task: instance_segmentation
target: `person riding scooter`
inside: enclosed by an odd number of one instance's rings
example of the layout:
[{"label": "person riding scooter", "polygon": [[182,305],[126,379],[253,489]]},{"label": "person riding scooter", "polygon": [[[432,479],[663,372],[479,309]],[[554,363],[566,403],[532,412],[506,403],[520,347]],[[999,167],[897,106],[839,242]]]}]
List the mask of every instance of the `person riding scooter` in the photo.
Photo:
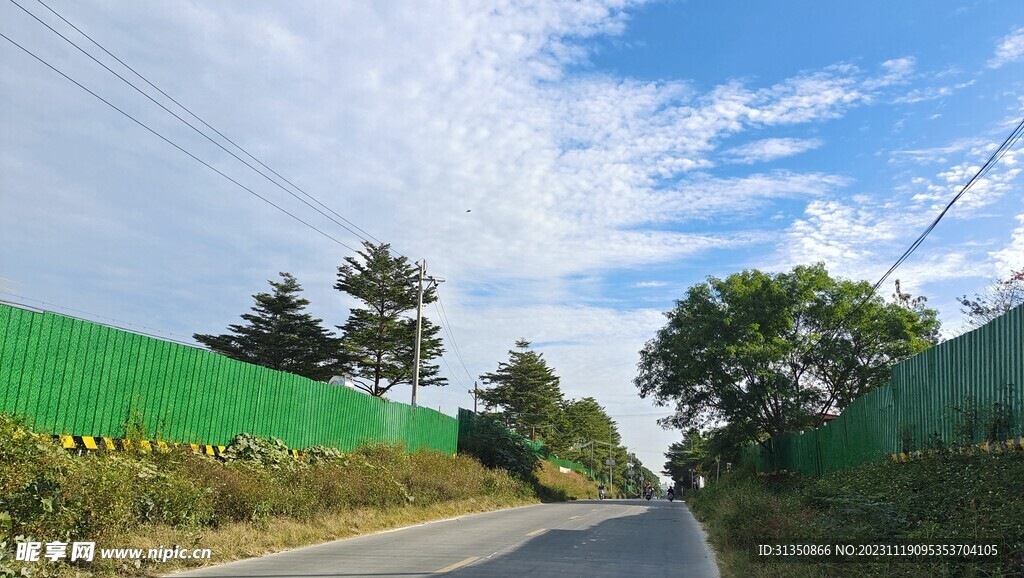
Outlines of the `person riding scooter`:
[{"label": "person riding scooter", "polygon": [[598,486],[599,494],[599,499],[602,499],[601,500],[605,499],[605,487],[603,483]]},{"label": "person riding scooter", "polygon": [[667,498],[671,503],[674,499],[675,495],[674,488],[670,486],[667,490]]}]

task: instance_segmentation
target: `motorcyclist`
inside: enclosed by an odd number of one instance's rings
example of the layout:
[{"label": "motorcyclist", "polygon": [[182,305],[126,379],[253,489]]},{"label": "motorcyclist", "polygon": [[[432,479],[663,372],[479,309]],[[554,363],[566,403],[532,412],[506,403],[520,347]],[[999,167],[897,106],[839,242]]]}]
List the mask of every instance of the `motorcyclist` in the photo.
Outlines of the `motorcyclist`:
[{"label": "motorcyclist", "polygon": [[675,495],[674,488],[670,486],[667,490],[667,497],[670,501],[674,500]]},{"label": "motorcyclist", "polygon": [[599,494],[599,499],[604,499],[605,497],[605,487],[603,483],[598,486]]}]

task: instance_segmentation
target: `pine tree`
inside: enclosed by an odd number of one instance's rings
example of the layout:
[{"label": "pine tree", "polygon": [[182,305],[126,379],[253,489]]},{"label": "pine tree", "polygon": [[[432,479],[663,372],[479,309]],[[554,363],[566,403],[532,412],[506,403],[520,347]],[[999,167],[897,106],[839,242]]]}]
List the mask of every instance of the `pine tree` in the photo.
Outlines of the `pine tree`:
[{"label": "pine tree", "polygon": [[239,360],[323,381],[344,371],[345,360],[341,350],[341,341],[320,325],[323,321],[303,311],[310,301],[297,295],[303,290],[292,274],[281,272],[281,282],[269,281],[273,293],[258,293],[254,295],[255,305],[251,308],[253,312],[240,315],[248,324],[228,326],[230,333],[218,335],[194,334],[194,338],[215,352]]},{"label": "pine tree", "polygon": [[516,341],[516,349],[509,351],[509,362],[499,362],[497,372],[482,374],[481,380],[492,387],[481,392],[478,396],[489,410],[499,408],[505,410],[507,425],[522,435],[536,440],[538,432],[557,425],[563,400],[558,378],[540,353],[530,350],[530,342],[524,339]]},{"label": "pine tree", "polygon": [[[351,377],[357,387],[375,396],[381,396],[397,385],[412,384],[416,327],[415,311],[417,306],[418,288],[413,281],[416,269],[404,256],[392,257],[389,244],[375,245],[364,241],[364,250],[358,252],[359,258],[345,257],[346,264],[338,267],[338,281],[334,287],[356,298],[364,306],[351,309],[347,322],[338,328],[344,332],[345,350],[352,359]],[[448,381],[439,375],[439,367],[429,362],[442,355],[444,349],[439,335],[440,328],[424,317],[422,324],[422,335],[420,357],[420,385],[444,386]],[[432,287],[424,287],[423,304],[436,302],[436,293]]]}]

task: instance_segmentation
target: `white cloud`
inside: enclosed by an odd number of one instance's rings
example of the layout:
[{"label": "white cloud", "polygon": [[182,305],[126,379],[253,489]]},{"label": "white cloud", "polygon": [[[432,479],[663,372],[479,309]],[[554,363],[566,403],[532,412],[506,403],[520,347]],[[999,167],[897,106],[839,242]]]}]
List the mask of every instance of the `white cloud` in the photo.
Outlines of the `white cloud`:
[{"label": "white cloud", "polygon": [[922,164],[935,163],[946,163],[949,155],[964,152],[982,145],[987,144],[986,140],[975,138],[956,140],[947,145],[922,149],[913,149],[893,150],[890,155],[890,162],[900,162],[906,160]]},{"label": "white cloud", "polygon": [[1024,269],[1024,214],[1019,214],[1016,219],[1021,224],[1012,231],[1009,243],[1003,249],[989,253],[990,257],[994,263],[995,277],[1001,279],[1006,278],[1010,272]]},{"label": "white cloud", "polygon": [[917,88],[901,96],[894,99],[893,102],[899,104],[911,104],[933,100],[950,96],[956,91],[973,85],[976,80],[969,81],[945,86]]},{"label": "white cloud", "polygon": [[[891,204],[865,200],[846,203],[835,200],[810,202],[803,218],[795,221],[786,232],[779,248],[781,261],[777,268],[787,268],[797,264],[825,262],[831,272],[848,278],[874,280],[879,278],[934,216],[920,211],[905,211]],[[902,265],[896,277],[916,289],[927,283],[982,275],[986,266],[971,257],[969,251],[949,250],[937,255],[916,256]]]},{"label": "white cloud", "polygon": [[[962,162],[938,173],[933,179],[915,178],[912,182],[911,190],[916,191],[912,199],[919,207],[928,204],[932,210],[937,210],[947,204],[981,169],[981,160],[988,156],[997,144],[992,143],[986,146],[973,148],[970,152],[970,156],[979,160],[974,162],[968,161]],[[984,177],[976,181],[969,190],[957,203],[950,213],[953,218],[966,218],[975,216],[980,209],[990,206],[1014,189],[1014,182],[1022,172],[1016,161],[1016,151],[1010,151],[1005,154],[996,165],[988,171]]]},{"label": "white cloud", "polygon": [[1013,31],[1002,39],[996,48],[994,56],[988,63],[989,68],[999,68],[1009,63],[1014,62],[1024,57],[1024,26]]},{"label": "white cloud", "polygon": [[732,157],[731,161],[747,164],[772,160],[797,154],[820,147],[824,142],[820,139],[772,138],[755,141],[724,151],[724,155]]},{"label": "white cloud", "polygon": [[916,60],[913,56],[887,60],[882,63],[882,67],[885,71],[882,75],[865,81],[865,87],[871,90],[883,88],[896,85],[902,85],[907,83],[915,76]]},{"label": "white cloud", "polygon": [[636,288],[658,288],[667,286],[669,284],[667,282],[659,281],[643,281],[632,284],[632,286]]}]

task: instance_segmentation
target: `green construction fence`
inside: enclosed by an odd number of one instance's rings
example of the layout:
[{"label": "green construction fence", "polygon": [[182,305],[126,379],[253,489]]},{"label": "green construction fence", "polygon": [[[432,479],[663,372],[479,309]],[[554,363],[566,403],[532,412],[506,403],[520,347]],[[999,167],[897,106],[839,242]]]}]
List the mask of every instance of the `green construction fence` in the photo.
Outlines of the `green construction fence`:
[{"label": "green construction fence", "polygon": [[0,410],[29,418],[38,431],[105,437],[123,437],[128,422],[140,426],[147,435],[168,441],[224,445],[237,433],[246,432],[261,436],[276,436],[294,449],[322,445],[348,450],[366,442],[405,443],[408,449],[428,448],[448,453],[457,451],[458,420],[432,409],[384,400],[345,388],[227,358],[211,352],[49,312],[41,312],[0,304]]},{"label": "green construction fence", "polygon": [[895,365],[890,382],[854,400],[838,418],[814,430],[781,434],[746,449],[746,458],[752,461],[758,471],[788,470],[816,476],[847,469],[909,450],[931,449],[939,441],[947,447],[958,441],[957,423],[963,423],[959,411],[969,408],[968,398],[972,398],[978,411],[979,431],[998,412],[1009,418],[1006,435],[1010,438],[1024,434],[1024,306],[1019,306],[978,329],[942,343]]}]

